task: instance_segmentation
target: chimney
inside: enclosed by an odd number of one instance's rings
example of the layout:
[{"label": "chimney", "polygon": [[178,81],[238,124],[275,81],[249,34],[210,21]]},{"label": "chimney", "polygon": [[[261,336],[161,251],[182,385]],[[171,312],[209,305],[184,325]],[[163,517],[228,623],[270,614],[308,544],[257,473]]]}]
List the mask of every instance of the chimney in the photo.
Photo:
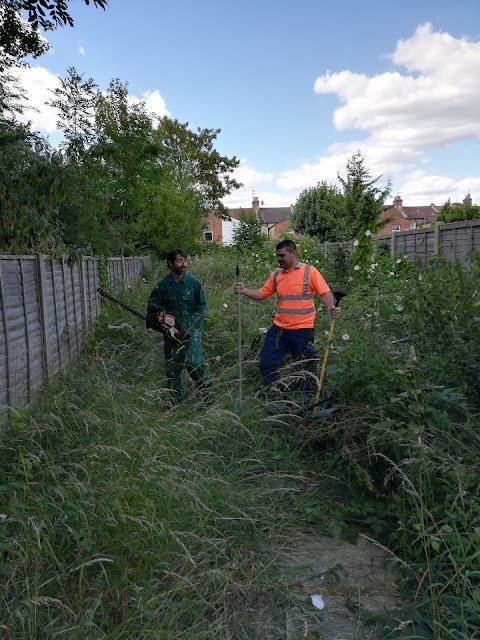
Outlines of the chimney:
[{"label": "chimney", "polygon": [[400,195],[396,195],[393,201],[393,206],[401,210],[403,202],[401,197]]},{"label": "chimney", "polygon": [[258,196],[254,195],[252,199],[252,209],[256,211],[257,210],[259,209],[259,200]]}]

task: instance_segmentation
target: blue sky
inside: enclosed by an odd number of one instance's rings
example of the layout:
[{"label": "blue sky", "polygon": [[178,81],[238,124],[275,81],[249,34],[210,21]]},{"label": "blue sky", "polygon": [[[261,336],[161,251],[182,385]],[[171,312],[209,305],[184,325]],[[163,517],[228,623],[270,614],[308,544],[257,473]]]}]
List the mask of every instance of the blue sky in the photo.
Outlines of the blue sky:
[{"label": "blue sky", "polygon": [[201,2],[190,0],[111,0],[106,12],[78,2],[70,2],[75,29],[65,28],[46,34],[52,50],[32,63],[32,69],[20,72],[24,83],[40,113],[28,114],[35,128],[49,134],[56,143],[55,116],[43,104],[58,76],[63,76],[68,65],[96,81],[102,91],[115,76],[128,83],[131,97],[145,100],[149,110],[201,127],[220,128],[217,147],[221,153],[242,159],[237,177],[245,186],[225,200],[228,206],[250,206],[253,190],[267,206],[287,206],[295,202],[302,190],[325,180],[334,184],[338,172],[344,176],[346,160],[360,149],[372,174],[392,183],[392,195],[401,194],[406,205],[442,204],[446,199],[461,200],[468,191],[480,205],[480,2],[476,0],[405,0],[401,3],[375,0],[333,2],[269,0],[208,0]]}]

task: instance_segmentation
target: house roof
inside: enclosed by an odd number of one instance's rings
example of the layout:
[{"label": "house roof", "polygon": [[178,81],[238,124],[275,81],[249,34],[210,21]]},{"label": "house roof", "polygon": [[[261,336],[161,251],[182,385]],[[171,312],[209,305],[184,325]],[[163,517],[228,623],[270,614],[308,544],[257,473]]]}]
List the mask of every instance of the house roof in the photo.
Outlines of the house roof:
[{"label": "house roof", "polygon": [[385,215],[399,217],[409,220],[415,221],[416,220],[421,220],[428,221],[436,217],[439,207],[433,204],[425,206],[402,206],[388,205],[383,208],[383,214]]},{"label": "house roof", "polygon": [[277,224],[281,222],[289,220],[291,217],[291,211],[290,207],[284,207],[264,208],[260,207],[257,211],[259,223],[270,224]]},{"label": "house roof", "polygon": [[402,207],[405,214],[408,219],[412,220],[423,219],[427,220],[436,216],[437,212],[437,208],[433,204],[428,206],[408,206]]}]

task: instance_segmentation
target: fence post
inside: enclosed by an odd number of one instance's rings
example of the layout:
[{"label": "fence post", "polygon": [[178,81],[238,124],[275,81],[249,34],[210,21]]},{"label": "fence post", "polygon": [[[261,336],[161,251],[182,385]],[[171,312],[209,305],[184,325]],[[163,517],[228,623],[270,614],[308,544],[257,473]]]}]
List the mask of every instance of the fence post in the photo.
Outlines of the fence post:
[{"label": "fence post", "polygon": [[9,357],[9,329],[7,321],[5,288],[3,284],[2,269],[3,262],[0,258],[0,285],[1,307],[2,313],[5,344],[5,355],[6,387],[7,406],[10,406],[11,395],[10,370],[11,363]]},{"label": "fence post", "polygon": [[84,258],[85,257],[81,256],[80,261],[80,266],[79,270],[80,282],[81,304],[82,318],[82,325],[84,330],[88,330],[88,322],[87,299],[86,291],[85,270],[85,263]]},{"label": "fence post", "polygon": [[434,255],[439,256],[440,254],[440,227],[441,223],[439,222],[435,222],[434,244]]},{"label": "fence post", "polygon": [[47,320],[47,309],[46,290],[44,262],[44,256],[40,253],[36,253],[37,281],[38,295],[39,313],[40,323],[42,362],[44,377],[44,381],[48,382],[50,371],[48,345]]},{"label": "fence post", "polygon": [[127,288],[126,276],[125,269],[125,260],[123,255],[122,253],[121,260],[121,275],[123,282],[123,289],[126,290]]},{"label": "fence post", "polygon": [[395,256],[396,250],[396,233],[392,228],[391,235],[391,259],[393,260]]}]

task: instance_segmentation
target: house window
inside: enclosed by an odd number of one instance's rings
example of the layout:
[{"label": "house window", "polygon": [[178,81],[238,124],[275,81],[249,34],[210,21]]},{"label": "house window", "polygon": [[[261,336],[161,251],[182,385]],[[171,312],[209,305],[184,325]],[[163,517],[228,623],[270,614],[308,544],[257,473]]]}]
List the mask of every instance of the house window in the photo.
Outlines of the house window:
[{"label": "house window", "polygon": [[398,224],[393,224],[391,229],[393,233],[393,231],[400,231],[400,225]]},{"label": "house window", "polygon": [[213,232],[210,230],[205,230],[203,233],[203,238],[205,242],[213,242]]},{"label": "house window", "polygon": [[410,222],[410,229],[416,229],[417,227],[417,226],[416,222]]}]

